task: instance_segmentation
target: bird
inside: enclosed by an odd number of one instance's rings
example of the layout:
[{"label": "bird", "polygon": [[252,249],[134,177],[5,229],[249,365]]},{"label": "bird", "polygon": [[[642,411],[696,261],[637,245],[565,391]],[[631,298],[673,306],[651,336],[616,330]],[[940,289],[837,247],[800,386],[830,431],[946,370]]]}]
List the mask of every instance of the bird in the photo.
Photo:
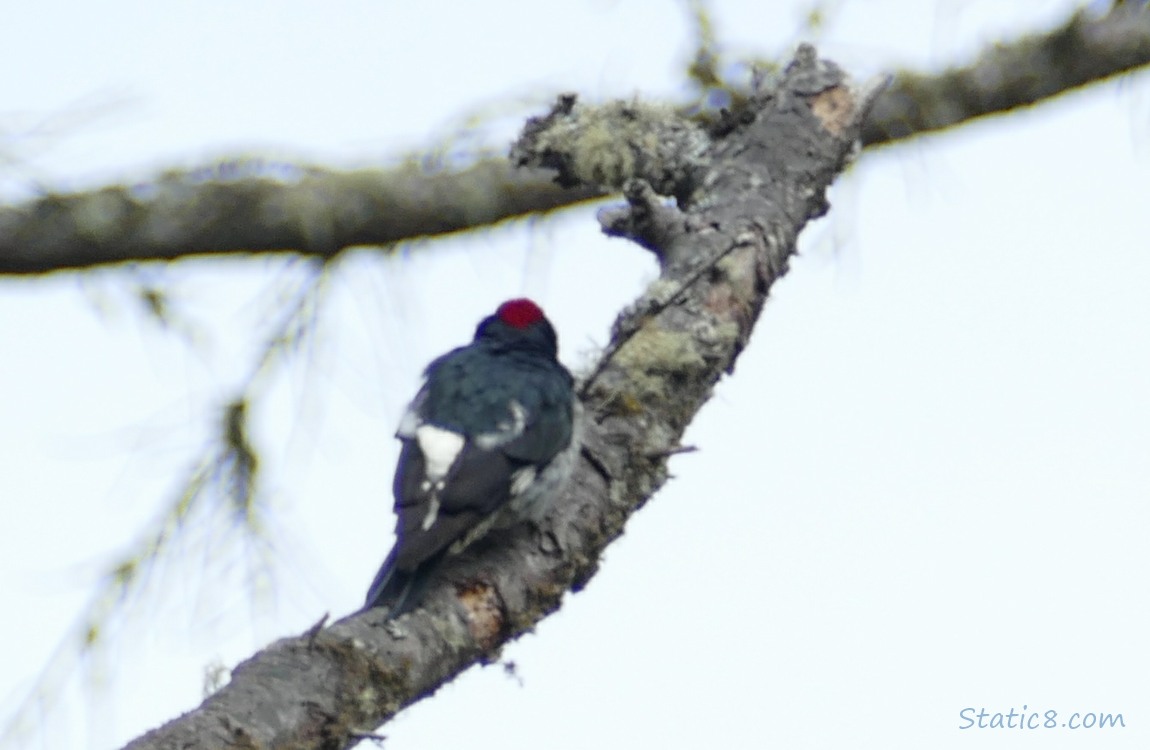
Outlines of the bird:
[{"label": "bird", "polygon": [[405,412],[395,435],[402,442],[393,482],[396,541],[368,589],[363,610],[385,606],[389,621],[417,607],[437,567],[447,558],[463,551],[493,528],[505,528],[525,520],[540,520],[569,476],[578,450],[578,407],[572,374],[558,361],[556,331],[539,306],[528,298],[508,299],[478,324],[472,342],[438,357],[425,368],[423,384]]}]

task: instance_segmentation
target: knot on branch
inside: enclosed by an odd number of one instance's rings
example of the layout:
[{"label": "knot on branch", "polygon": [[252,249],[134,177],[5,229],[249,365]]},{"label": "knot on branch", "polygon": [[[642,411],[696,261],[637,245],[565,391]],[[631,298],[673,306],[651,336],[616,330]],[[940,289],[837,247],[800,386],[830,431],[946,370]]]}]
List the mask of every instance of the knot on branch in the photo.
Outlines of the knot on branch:
[{"label": "knot on branch", "polygon": [[679,209],[666,203],[646,181],[635,178],[627,181],[623,187],[624,196],[629,205],[608,207],[600,210],[597,218],[605,235],[629,239],[654,253],[661,262],[665,261],[664,249],[668,247],[675,236],[685,231],[684,216]]},{"label": "knot on branch", "polygon": [[585,185],[620,191],[630,179],[642,179],[659,194],[683,200],[691,193],[702,170],[710,139],[704,131],[669,107],[636,101],[616,101],[601,105],[580,105],[573,94],[559,96],[548,115],[530,119],[511,149],[510,158],[517,166],[537,166],[557,170],[556,182],[566,187]]}]

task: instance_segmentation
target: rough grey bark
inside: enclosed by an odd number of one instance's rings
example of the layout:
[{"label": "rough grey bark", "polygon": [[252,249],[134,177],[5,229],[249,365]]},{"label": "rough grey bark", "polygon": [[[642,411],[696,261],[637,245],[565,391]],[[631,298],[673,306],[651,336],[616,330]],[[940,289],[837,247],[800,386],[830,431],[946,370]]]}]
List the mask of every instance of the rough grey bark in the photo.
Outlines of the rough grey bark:
[{"label": "rough grey bark", "polygon": [[[231,682],[196,709],[129,744],[130,750],[232,748],[343,748],[473,664],[495,659],[501,645],[525,632],[559,606],[565,591],[579,589],[595,572],[601,553],[622,531],[626,520],[665,482],[667,458],[678,450],[682,432],[744,347],[772,284],[785,273],[801,227],[827,210],[825,192],[854,150],[863,118],[881,89],[881,82],[853,90],[841,70],[804,46],[775,86],[756,92],[745,117],[714,140],[660,111],[635,105],[582,106],[565,97],[548,116],[531,121],[514,150],[519,162],[559,164],[566,182],[605,177],[621,182],[630,206],[602,212],[605,230],[634,237],[659,255],[663,273],[615,323],[611,345],[580,388],[584,409],[584,449],[572,481],[553,514],[539,526],[513,528],[451,562],[427,597],[423,608],[387,625],[377,610],[277,642],[235,668]],[[620,116],[631,120],[623,149],[587,149],[585,134]],[[659,201],[649,181],[658,176],[663,190],[681,197],[676,208]],[[677,160],[659,146],[674,137],[688,155]],[[657,151],[629,161],[633,146]]]},{"label": "rough grey bark", "polygon": [[[53,194],[17,207],[0,207],[0,274],[33,274],[135,260],[175,259],[183,256],[227,253],[292,252],[327,257],[353,245],[387,245],[397,241],[489,225],[508,218],[560,208],[608,192],[586,186],[572,192],[556,189],[550,174],[511,172],[505,160],[486,160],[463,172],[424,173],[415,167],[347,173],[287,166],[265,170],[241,160],[189,173],[171,173],[147,184],[66,195]],[[1064,92],[1150,64],[1150,9],[1145,3],[1121,3],[1101,18],[1079,11],[1058,29],[993,47],[971,65],[934,74],[900,73],[888,93],[880,99],[862,134],[863,145],[877,145],[952,126],[974,118],[1030,105]]]}]

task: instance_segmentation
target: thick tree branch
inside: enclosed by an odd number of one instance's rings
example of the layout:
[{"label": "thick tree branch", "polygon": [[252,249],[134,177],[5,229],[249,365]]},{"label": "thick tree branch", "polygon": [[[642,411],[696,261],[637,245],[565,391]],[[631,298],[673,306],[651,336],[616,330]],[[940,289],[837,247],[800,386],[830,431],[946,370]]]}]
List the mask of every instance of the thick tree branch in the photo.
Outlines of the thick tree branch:
[{"label": "thick tree branch", "polygon": [[972,65],[931,75],[906,72],[896,75],[892,87],[879,101],[863,130],[863,145],[875,145],[949,127],[976,118],[1028,106],[1066,92],[1150,64],[1150,6],[1141,1],[1117,4],[1107,15],[1098,18],[1080,10],[1062,26],[1050,32],[1026,36],[1011,43],[990,47]]},{"label": "thick tree branch", "polygon": [[337,171],[278,166],[268,168],[258,162],[234,161],[191,173],[168,173],[155,182],[131,187],[111,187],[88,193],[54,194],[18,207],[0,207],[0,274],[39,273],[133,260],[169,260],[192,255],[245,252],[284,251],[327,257],[354,245],[383,245],[424,235],[441,234],[491,224],[510,217],[553,209],[598,195],[594,190],[564,190],[551,182],[551,175],[512,171],[505,159],[489,159],[461,172],[429,173],[414,165],[394,170]]},{"label": "thick tree branch", "polygon": [[[729,372],[748,339],[771,285],[785,273],[801,227],[827,210],[825,190],[845,164],[881,84],[853,91],[837,66],[817,59],[813,49],[803,46],[775,88],[754,94],[751,120],[661,173],[678,175],[668,186],[684,198],[643,241],[662,259],[662,276],[616,321],[612,344],[581,389],[585,413],[583,456],[562,501],[543,525],[512,529],[452,561],[419,609],[388,625],[379,611],[370,611],[277,643],[236,667],[230,683],[196,709],[128,745],[131,750],[158,748],[344,748],[404,707],[429,694],[469,666],[495,659],[501,645],[525,632],[559,606],[565,591],[579,589],[594,573],[604,547],[620,534],[626,521],[665,481],[667,457],[678,449],[680,436],[724,372]],[[563,149],[578,146],[558,132],[574,133],[603,115],[602,109],[560,103],[542,128],[535,120],[515,148],[518,157],[528,163],[554,157],[573,165],[580,157]],[[643,227],[652,208],[645,178],[635,173],[626,184],[636,218],[617,225]],[[669,124],[665,119],[648,123],[655,133]],[[655,160],[668,167],[667,153]]]},{"label": "thick tree branch", "polygon": [[[136,260],[173,259],[190,255],[275,251],[328,257],[352,245],[385,245],[401,240],[479,227],[528,213],[553,210],[606,193],[590,186],[564,192],[552,183],[552,173],[512,171],[504,159],[490,159],[462,172],[427,174],[415,168],[344,173],[325,170],[291,168],[291,174],[250,174],[242,160],[191,173],[174,173],[136,188],[112,187],[90,193],[51,195],[18,207],[0,207],[0,274],[30,274]],[[881,144],[948,127],[985,115],[1009,111],[1150,64],[1150,11],[1144,3],[1122,3],[1100,19],[1080,11],[1058,29],[994,47],[969,66],[928,75],[907,72],[896,75],[890,91],[879,100],[861,135],[864,146]]]}]

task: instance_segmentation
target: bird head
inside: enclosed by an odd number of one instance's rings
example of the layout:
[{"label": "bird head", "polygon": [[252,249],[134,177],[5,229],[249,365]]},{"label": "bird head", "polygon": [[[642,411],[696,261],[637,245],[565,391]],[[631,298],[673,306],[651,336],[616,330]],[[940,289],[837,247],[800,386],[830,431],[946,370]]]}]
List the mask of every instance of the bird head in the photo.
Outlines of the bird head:
[{"label": "bird head", "polygon": [[553,359],[557,357],[557,338],[555,330],[538,305],[530,299],[520,298],[507,301],[500,305],[494,314],[482,320],[476,330],[475,342],[484,344],[501,349],[529,351],[544,354]]}]

